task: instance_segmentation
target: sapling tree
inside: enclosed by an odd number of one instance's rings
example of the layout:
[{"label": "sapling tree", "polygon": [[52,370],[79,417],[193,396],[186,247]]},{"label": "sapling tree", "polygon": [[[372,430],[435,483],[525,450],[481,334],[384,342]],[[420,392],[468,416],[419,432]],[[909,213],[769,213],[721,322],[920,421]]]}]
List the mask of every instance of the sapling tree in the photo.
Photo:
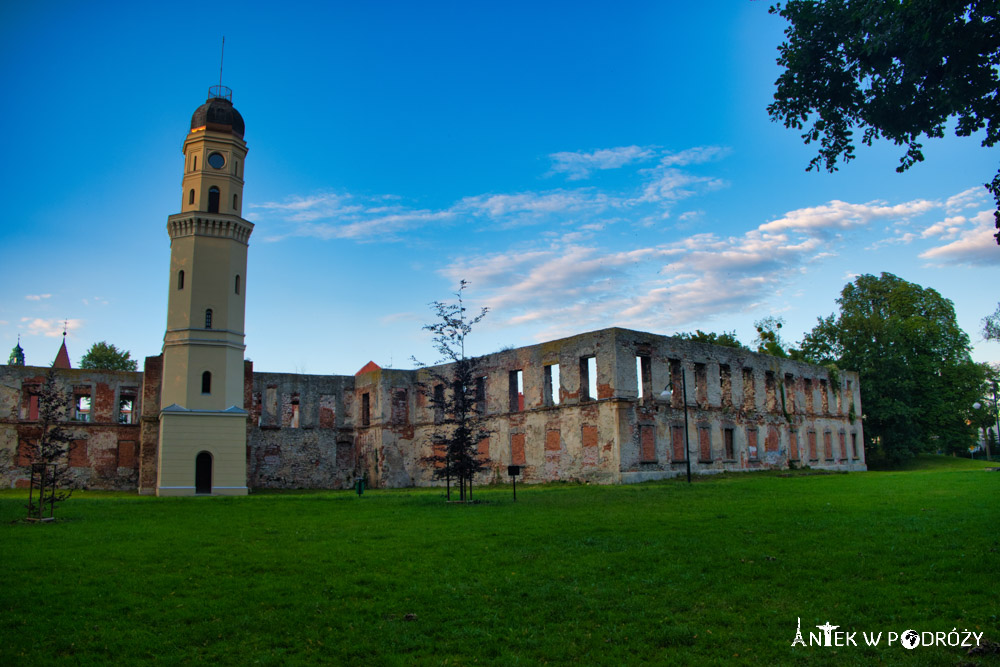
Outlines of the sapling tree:
[{"label": "sapling tree", "polygon": [[42,520],[47,507],[49,517],[53,516],[57,505],[71,496],[73,479],[68,460],[69,450],[74,435],[63,425],[68,421],[71,396],[57,384],[54,370],[49,369],[38,395],[38,438],[26,441],[22,446],[21,454],[32,473],[32,483],[37,485],[41,492],[36,496],[33,491],[26,506],[29,519]]},{"label": "sapling tree", "polygon": [[491,435],[485,420],[485,387],[481,372],[482,358],[466,356],[466,339],[472,330],[487,314],[488,308],[482,308],[476,316],[469,317],[462,295],[469,283],[462,279],[454,302],[435,301],[430,304],[437,321],[422,327],[432,333],[435,348],[440,355],[439,366],[429,367],[414,359],[418,366],[426,367],[427,379],[418,383],[418,390],[427,400],[435,415],[435,424],[430,436],[431,454],[422,458],[420,462],[433,469],[434,478],[446,480],[448,498],[450,499],[451,480],[455,480],[459,487],[461,500],[471,499],[473,477],[486,467],[489,461],[480,456],[478,444]]}]

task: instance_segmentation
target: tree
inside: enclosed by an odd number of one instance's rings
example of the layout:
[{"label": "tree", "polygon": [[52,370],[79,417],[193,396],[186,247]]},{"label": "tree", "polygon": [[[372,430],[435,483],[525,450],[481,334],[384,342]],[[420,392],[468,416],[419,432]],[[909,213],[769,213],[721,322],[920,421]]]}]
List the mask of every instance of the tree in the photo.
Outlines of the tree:
[{"label": "tree", "polygon": [[676,333],[674,337],[684,340],[706,343],[739,349],[747,348],[737,338],[735,330],[731,332],[724,331],[722,334],[711,332],[706,333],[698,329],[695,333],[682,332]]},{"label": "tree", "polygon": [[957,324],[952,302],[930,288],[925,288],[883,272],[879,277],[863,275],[844,287],[838,300],[841,313],[821,319],[801,343],[802,356],[814,363],[832,363],[859,372],[866,443],[891,461],[899,461],[918,452],[941,449],[955,451],[967,447],[975,435],[966,420],[969,410],[977,398],[986,375],[986,367],[971,362],[969,337]]},{"label": "tree", "polygon": [[771,316],[768,316],[760,320],[754,322],[757,335],[754,341],[757,347],[757,352],[785,358],[789,356],[785,349],[786,345],[779,333],[784,324],[783,318]]},{"label": "tree", "polygon": [[34,495],[34,488],[27,507],[29,519],[42,520],[46,505],[51,518],[57,505],[71,496],[73,479],[68,460],[69,447],[74,437],[62,424],[68,421],[68,412],[70,408],[70,395],[57,385],[54,369],[49,369],[38,396],[38,439],[25,441],[21,453],[32,472],[32,483],[40,485],[41,495]]},{"label": "tree", "polygon": [[[420,393],[427,398],[435,414],[435,427],[431,435],[432,454],[421,458],[422,463],[433,468],[435,478],[446,480],[449,500],[451,479],[457,479],[460,489],[460,500],[466,500],[466,490],[471,501],[473,477],[487,466],[488,461],[481,458],[478,449],[479,443],[491,435],[485,420],[485,386],[481,381],[481,358],[465,356],[465,342],[474,325],[478,324],[489,311],[483,307],[478,315],[471,318],[467,317],[462,294],[469,284],[463,279],[456,294],[456,303],[431,302],[438,321],[422,327],[432,333],[435,349],[442,355],[438,363],[447,365],[427,368],[431,382],[422,382],[417,386]],[[419,366],[425,365],[414,359]]]},{"label": "tree", "polygon": [[79,368],[86,369],[121,371],[136,371],[138,366],[137,361],[130,358],[130,352],[125,350],[118,350],[115,345],[102,341],[93,344],[85,355],[80,359]]},{"label": "tree", "polygon": [[[854,128],[862,131],[861,142],[870,146],[875,139],[886,138],[906,148],[896,172],[902,172],[924,159],[920,139],[942,137],[947,123],[954,119],[956,136],[968,136],[985,128],[982,146],[993,147],[1000,139],[1000,106],[997,102],[1000,85],[1000,30],[997,23],[998,0],[909,0],[905,2],[866,0],[792,0],[769,9],[787,20],[786,41],[779,46],[778,64],[786,69],[777,79],[774,100],[767,108],[770,118],[799,131],[809,123],[802,136],[806,145],[818,141],[821,147],[806,169],[836,170],[839,158],[846,163],[855,157]],[[997,202],[996,225],[1000,229],[1000,170],[986,186]]]},{"label": "tree", "polygon": [[982,320],[983,327],[982,334],[986,340],[990,340],[1000,342],[1000,304],[998,304],[996,311]]}]

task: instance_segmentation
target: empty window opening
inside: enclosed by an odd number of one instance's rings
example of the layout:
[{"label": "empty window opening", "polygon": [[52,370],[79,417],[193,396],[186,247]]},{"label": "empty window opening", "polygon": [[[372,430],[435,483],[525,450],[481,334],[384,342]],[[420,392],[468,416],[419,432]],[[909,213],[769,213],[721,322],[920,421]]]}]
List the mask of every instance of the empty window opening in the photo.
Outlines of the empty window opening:
[{"label": "empty window opening", "polygon": [[671,394],[671,407],[683,407],[685,398],[683,395],[684,382],[683,381],[683,369],[680,360],[676,359],[669,359],[670,375],[670,383],[669,387]]},{"label": "empty window opening", "polygon": [[480,376],[476,378],[476,410],[481,414],[486,414],[486,376]]},{"label": "empty window opening", "polygon": [[290,407],[291,413],[289,422],[290,428],[299,428],[300,424],[300,400],[298,396],[294,396],[291,398]]},{"label": "empty window opening", "polygon": [[708,403],[706,363],[694,363],[695,389],[695,394],[696,404],[701,407],[707,407]]},{"label": "empty window opening", "polygon": [[734,451],[734,428],[724,428],[723,432],[724,436],[724,444],[725,458],[728,460],[735,460]]},{"label": "empty window opening", "polygon": [[580,358],[580,401],[591,401],[597,399],[597,381],[596,358],[594,355]]},{"label": "empty window opening", "polygon": [[240,294],[240,286],[241,280],[240,275],[237,274],[235,277],[235,294],[238,295]]},{"label": "empty window opening", "polygon": [[651,357],[647,355],[636,355],[636,372],[638,399],[644,399],[653,395],[652,387],[651,364]]},{"label": "empty window opening", "polygon": [[765,371],[765,408],[767,412],[777,412],[777,403],[776,380],[774,372],[770,371]]},{"label": "empty window opening", "polygon": [[795,394],[794,390],[795,386],[795,382],[794,375],[790,374],[785,374],[784,378],[783,397],[785,402],[784,407],[786,413],[790,414],[794,414],[795,410]]},{"label": "empty window opening", "polygon": [[220,192],[219,187],[213,186],[209,189],[208,212],[213,213],[219,213],[220,197]]},{"label": "empty window opening", "polygon": [[509,371],[509,412],[519,412],[524,410],[523,377],[523,372],[520,370]]},{"label": "empty window opening", "polygon": [[391,416],[391,422],[395,425],[401,425],[405,424],[409,421],[408,416],[408,391],[404,388],[392,389]]},{"label": "empty window opening", "polygon": [[851,441],[853,456],[853,458],[858,459],[857,434],[853,431],[851,434]]},{"label": "empty window opening", "polygon": [[118,404],[118,424],[132,424],[134,421],[134,413],[136,398],[136,394],[134,390],[126,391],[123,390],[120,394]]},{"label": "empty window opening", "polygon": [[206,309],[205,314],[205,329],[212,329],[213,312],[212,309]]},{"label": "empty window opening", "polygon": [[183,270],[179,270],[177,280],[177,289],[181,291],[184,287],[185,277],[185,273]]},{"label": "empty window opening", "polygon": [[443,384],[436,384],[433,389],[432,405],[434,412],[434,423],[439,424],[444,421],[445,409],[445,390]]},{"label": "empty window opening", "polygon": [[362,407],[361,422],[364,427],[370,426],[371,421],[371,417],[370,394],[366,392],[362,394]]},{"label": "empty window opening", "polygon": [[195,196],[195,191],[193,188],[189,190],[188,205],[192,205],[194,204]]},{"label": "empty window opening", "polygon": [[192,167],[192,171],[198,170],[197,169],[197,155],[194,155],[193,158]]},{"label": "empty window opening", "polygon": [[237,210],[237,195],[235,194],[233,194],[233,201],[232,208],[235,210]]},{"label": "empty window opening", "polygon": [[814,410],[813,383],[811,378],[805,378],[803,383],[804,387],[805,407],[806,414],[813,414]]},{"label": "empty window opening", "polygon": [[829,405],[828,382],[824,379],[820,379],[821,406],[822,414],[829,414]]},{"label": "empty window opening", "polygon": [[544,389],[544,399],[545,405],[553,406],[559,404],[560,400],[560,385],[559,364],[551,364],[544,366],[544,375],[543,379]]},{"label": "empty window opening", "polygon": [[756,411],[756,390],[754,374],[752,368],[743,368],[743,406],[746,411]]},{"label": "empty window opening", "polygon": [[89,393],[75,393],[74,398],[74,420],[83,422],[87,422],[91,421],[91,398]]},{"label": "empty window opening", "polygon": [[202,375],[202,394],[211,394],[211,372],[205,371]]},{"label": "empty window opening", "polygon": [[732,380],[731,367],[726,364],[719,364],[720,385],[722,402],[722,407],[733,407],[732,396]]}]

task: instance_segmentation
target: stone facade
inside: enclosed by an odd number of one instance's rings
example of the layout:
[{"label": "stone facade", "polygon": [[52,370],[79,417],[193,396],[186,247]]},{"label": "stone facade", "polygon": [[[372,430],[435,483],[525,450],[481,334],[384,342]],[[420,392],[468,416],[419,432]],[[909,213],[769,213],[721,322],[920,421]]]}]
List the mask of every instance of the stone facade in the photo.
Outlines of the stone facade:
[{"label": "stone facade", "polygon": [[[858,374],[844,371],[833,377],[826,368],[750,352],[618,328],[612,328],[485,356],[480,366],[485,397],[484,413],[491,435],[479,448],[491,463],[478,482],[507,481],[506,465],[523,465],[523,482],[569,480],[596,483],[628,483],[675,476],[686,472],[684,386],[687,390],[687,440],[692,470],[697,473],[803,466],[842,470],[865,470]],[[362,474],[373,487],[401,487],[436,483],[419,458],[428,455],[436,414],[419,387],[429,379],[429,370],[380,369],[372,363],[353,377],[254,372],[251,362],[244,362],[247,484],[250,488],[348,488]],[[59,382],[77,398],[90,396],[90,413],[70,426],[79,437],[70,458],[79,485],[95,488],[151,490],[157,476],[162,357],[149,357],[141,374],[57,369]],[[2,365],[0,369],[0,450],[7,451],[15,464],[0,480],[3,486],[23,485],[28,478],[18,459],[19,443],[38,435],[31,395],[48,369]]]}]

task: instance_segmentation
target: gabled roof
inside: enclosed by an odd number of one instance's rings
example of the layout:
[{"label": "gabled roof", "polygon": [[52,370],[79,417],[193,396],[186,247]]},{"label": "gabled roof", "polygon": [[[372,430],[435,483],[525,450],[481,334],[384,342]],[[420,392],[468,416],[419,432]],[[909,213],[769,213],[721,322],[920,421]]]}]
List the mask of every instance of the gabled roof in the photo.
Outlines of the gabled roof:
[{"label": "gabled roof", "polygon": [[360,369],[354,376],[358,376],[367,373],[376,371],[381,370],[381,367],[376,364],[372,361],[370,361]]}]

